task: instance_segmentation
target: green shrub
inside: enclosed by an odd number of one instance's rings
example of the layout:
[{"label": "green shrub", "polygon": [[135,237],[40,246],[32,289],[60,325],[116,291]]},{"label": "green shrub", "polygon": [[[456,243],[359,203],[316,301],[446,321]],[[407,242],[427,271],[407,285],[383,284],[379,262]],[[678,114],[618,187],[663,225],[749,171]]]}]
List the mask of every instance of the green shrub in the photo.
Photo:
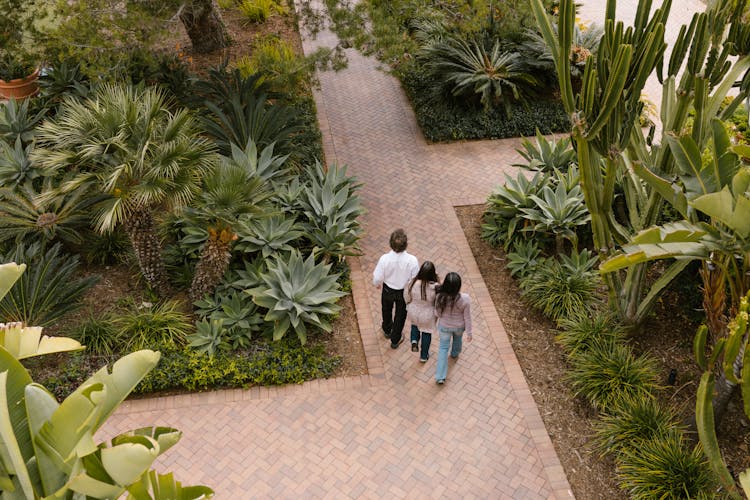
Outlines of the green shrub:
[{"label": "green shrub", "polygon": [[623,342],[625,338],[625,332],[623,327],[617,323],[613,316],[606,314],[582,314],[560,320],[558,324],[562,331],[556,336],[556,340],[565,350],[569,357],[586,351],[595,343]]},{"label": "green shrub", "polygon": [[61,253],[60,243],[45,250],[38,244],[26,245],[22,244],[3,256],[0,263],[14,262],[27,264],[27,269],[0,302],[0,322],[18,321],[35,326],[46,326],[53,323],[62,316],[80,307],[82,297],[98,280],[99,276],[91,276],[83,278],[76,278],[79,265],[78,257]]},{"label": "green shrub", "polygon": [[595,423],[596,436],[595,441],[595,448],[603,454],[611,453],[618,454],[630,449],[638,448],[642,442],[654,439],[665,439],[672,433],[680,429],[677,417],[672,409],[663,405],[655,399],[633,399],[627,398],[622,400],[610,414],[602,415],[600,420]]},{"label": "green shrub", "polygon": [[524,278],[520,281],[521,295],[531,306],[539,310],[546,316],[555,321],[576,316],[591,311],[597,301],[596,290],[599,284],[599,278],[594,272],[579,269],[573,272],[555,259],[547,259],[542,265],[538,265]]},{"label": "green shrub", "polygon": [[122,338],[119,331],[112,324],[111,319],[108,315],[97,317],[90,315],[84,322],[73,328],[70,332],[70,337],[78,341],[87,348],[85,352],[100,356],[109,356],[122,352],[127,339]]},{"label": "green shrub", "polygon": [[277,36],[273,35],[264,38],[254,44],[251,55],[242,57],[235,64],[245,76],[260,72],[264,75],[264,80],[268,81],[272,89],[285,94],[296,94],[306,88],[312,76],[314,65],[303,56],[298,56],[291,45]]},{"label": "green shrub", "polygon": [[542,134],[570,131],[570,123],[560,101],[541,98],[532,100],[525,105],[517,104],[511,106],[511,112],[507,113],[501,108],[493,108],[479,111],[456,106],[446,101],[435,102],[432,96],[432,89],[436,86],[436,82],[426,74],[425,70],[417,65],[413,65],[403,71],[402,84],[412,104],[420,128],[427,139],[434,142],[513,137],[526,137],[534,135],[538,128]]},{"label": "green shrub", "polygon": [[336,313],[341,309],[337,302],[344,294],[337,283],[338,275],[330,273],[331,265],[316,264],[312,253],[305,261],[295,249],[287,258],[278,258],[268,264],[268,271],[261,276],[262,284],[246,291],[252,296],[255,303],[268,311],[263,319],[273,324],[273,338],[277,340],[282,338],[289,329],[293,329],[302,343],[306,343],[307,325],[329,332],[332,329],[327,317]]},{"label": "green shrub", "polygon": [[628,492],[631,498],[638,500],[662,499],[666,500],[689,499],[707,499],[716,498],[716,482],[699,444],[691,450],[680,433],[672,433],[668,436],[642,442],[636,447],[627,448],[620,456],[617,463],[617,475],[622,489]]},{"label": "green shrub", "polygon": [[274,12],[283,12],[280,5],[273,0],[243,0],[237,5],[240,11],[250,22],[257,23],[265,22]]},{"label": "green shrub", "polygon": [[82,246],[81,251],[85,260],[90,264],[107,265],[112,265],[125,261],[131,249],[130,241],[127,235],[122,228],[118,227],[113,230],[104,233],[92,232],[87,233],[85,239],[85,245]]},{"label": "green shrub", "polygon": [[139,305],[131,300],[127,302],[123,309],[114,313],[110,321],[118,336],[123,339],[125,349],[134,350],[149,348],[167,342],[184,345],[188,334],[194,330],[189,315],[179,310],[180,302],[176,301],[167,301],[156,304],[144,303]]},{"label": "green shrub", "polygon": [[655,361],[647,356],[636,357],[629,346],[622,343],[607,340],[593,343],[588,350],[579,352],[570,358],[571,368],[567,376],[576,395],[584,397],[595,408],[604,413],[613,412],[624,401],[630,399],[650,399],[654,397],[654,392],[657,388],[658,373]]}]

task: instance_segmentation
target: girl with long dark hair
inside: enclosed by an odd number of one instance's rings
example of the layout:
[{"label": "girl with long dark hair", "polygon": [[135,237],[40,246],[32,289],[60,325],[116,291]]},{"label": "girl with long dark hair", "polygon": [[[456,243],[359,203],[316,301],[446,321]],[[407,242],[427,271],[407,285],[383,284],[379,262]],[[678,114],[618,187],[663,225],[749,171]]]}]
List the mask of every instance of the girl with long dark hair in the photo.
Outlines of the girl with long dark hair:
[{"label": "girl with long dark hair", "polygon": [[450,272],[445,277],[444,282],[436,289],[435,312],[438,319],[438,329],[440,341],[436,371],[436,383],[442,385],[446,381],[448,369],[447,360],[449,348],[451,358],[457,359],[462,349],[462,340],[465,332],[467,342],[472,342],[472,330],[470,304],[469,295],[460,292],[462,282],[460,276],[454,272]]},{"label": "girl with long dark hair", "polygon": [[420,362],[425,363],[429,358],[429,351],[433,332],[435,331],[436,319],[434,312],[434,308],[436,293],[436,287],[439,283],[434,264],[426,260],[421,266],[416,276],[404,291],[404,298],[407,304],[407,315],[411,323],[411,348],[413,352],[420,351]]}]

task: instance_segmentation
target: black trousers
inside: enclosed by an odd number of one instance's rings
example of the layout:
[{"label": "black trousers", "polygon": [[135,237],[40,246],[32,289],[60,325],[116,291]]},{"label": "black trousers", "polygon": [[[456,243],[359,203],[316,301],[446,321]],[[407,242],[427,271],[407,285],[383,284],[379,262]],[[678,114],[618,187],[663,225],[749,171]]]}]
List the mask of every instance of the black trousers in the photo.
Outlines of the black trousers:
[{"label": "black trousers", "polygon": [[381,296],[382,312],[382,328],[385,334],[389,336],[392,344],[395,345],[401,340],[404,324],[407,316],[406,305],[403,295],[403,290],[396,290],[389,287],[383,283]]}]

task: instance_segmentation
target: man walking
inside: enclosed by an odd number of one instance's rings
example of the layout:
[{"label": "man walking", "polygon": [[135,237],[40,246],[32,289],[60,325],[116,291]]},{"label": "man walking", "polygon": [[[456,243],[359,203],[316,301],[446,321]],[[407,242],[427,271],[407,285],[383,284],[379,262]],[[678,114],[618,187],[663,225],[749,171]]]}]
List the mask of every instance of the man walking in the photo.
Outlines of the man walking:
[{"label": "man walking", "polygon": [[407,285],[418,273],[419,267],[416,257],[406,252],[407,244],[407,237],[403,229],[397,229],[390,235],[390,243],[391,251],[381,256],[373,273],[373,284],[382,288],[381,298],[382,312],[382,329],[385,337],[391,339],[391,348],[396,349],[403,340],[402,333],[407,314],[406,305],[403,294],[403,290]]}]

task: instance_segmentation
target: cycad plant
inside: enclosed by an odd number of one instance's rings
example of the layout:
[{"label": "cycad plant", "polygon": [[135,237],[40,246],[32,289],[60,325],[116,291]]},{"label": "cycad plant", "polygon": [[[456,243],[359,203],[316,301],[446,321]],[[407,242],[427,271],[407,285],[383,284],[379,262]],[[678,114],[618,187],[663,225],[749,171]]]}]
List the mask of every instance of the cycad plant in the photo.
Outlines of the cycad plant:
[{"label": "cycad plant", "polygon": [[41,193],[36,191],[29,183],[14,189],[0,187],[0,243],[13,240],[17,243],[23,242],[29,244],[39,241],[42,245],[58,241],[76,244],[82,243],[82,234],[90,225],[91,220],[90,213],[94,205],[104,197],[80,190],[69,193],[56,192],[50,180],[45,180]]},{"label": "cycad plant", "polygon": [[302,343],[306,342],[308,325],[329,332],[332,328],[328,317],[339,311],[338,299],[346,294],[340,290],[337,274],[330,274],[331,264],[316,264],[314,254],[303,260],[298,251],[294,250],[287,257],[280,257],[269,263],[268,271],[261,276],[263,283],[259,286],[245,291],[250,294],[257,305],[267,310],[264,319],[273,324],[273,340],[280,340],[290,329],[294,330]]},{"label": "cycad plant", "polygon": [[60,107],[57,116],[40,127],[37,138],[40,147],[35,150],[33,157],[39,164],[61,171],[74,171],[76,176],[60,186],[64,193],[85,187],[108,196],[98,207],[94,215],[96,229],[101,232],[109,231],[121,223],[125,228],[145,279],[157,292],[164,293],[168,287],[160,244],[154,227],[152,211],[157,208],[185,206],[199,190],[201,177],[215,162],[212,143],[201,136],[194,120],[186,110],[170,111],[167,100],[161,91],[151,87],[143,89],[120,85],[102,85],[90,99],[83,101],[68,99]]},{"label": "cycad plant", "polygon": [[270,214],[272,208],[268,200],[272,194],[270,180],[283,174],[286,157],[273,156],[273,145],[268,146],[259,155],[255,143],[249,142],[244,151],[233,145],[231,158],[223,158],[221,162],[204,181],[204,188],[195,205],[186,211],[186,216],[196,227],[205,227],[208,232],[208,237],[203,246],[190,291],[191,298],[195,301],[207,294],[211,294],[221,280],[229,265],[232,245],[238,239],[237,226],[242,216],[263,217]]},{"label": "cycad plant", "polygon": [[440,82],[451,95],[469,98],[477,97],[485,109],[496,106],[502,105],[508,114],[512,103],[524,102],[536,84],[534,77],[527,73],[522,59],[517,54],[503,51],[497,39],[490,50],[486,49],[482,42],[476,39],[467,41],[459,38],[450,38],[424,47],[420,54],[426,68],[436,81]]}]

